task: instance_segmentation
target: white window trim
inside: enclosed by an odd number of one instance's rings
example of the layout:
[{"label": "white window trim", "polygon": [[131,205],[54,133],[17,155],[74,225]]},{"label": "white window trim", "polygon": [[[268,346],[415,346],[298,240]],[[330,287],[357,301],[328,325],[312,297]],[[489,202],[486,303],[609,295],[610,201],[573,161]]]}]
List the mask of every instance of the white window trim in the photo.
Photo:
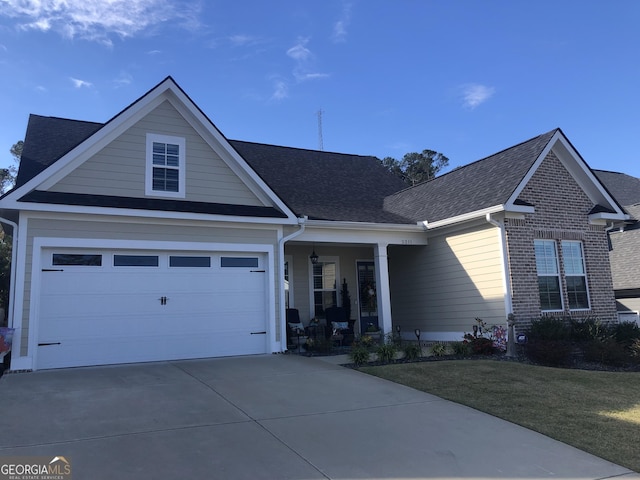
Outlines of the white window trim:
[{"label": "white window trim", "polygon": [[[540,274],[536,268],[537,278],[542,277],[556,277],[558,280],[559,289],[561,304],[561,309],[543,309],[540,304],[541,312],[563,312],[565,308],[565,301],[563,291],[562,271],[561,269],[558,248],[557,242],[555,240],[543,239],[534,239],[534,246],[536,241],[545,242],[553,242],[555,254],[556,268],[556,274]],[[534,256],[535,259],[535,253]]]},{"label": "white window trim", "polygon": [[[289,300],[289,304],[288,308],[295,308],[294,292],[293,269],[293,255],[284,255],[284,263],[288,263],[288,284]],[[284,284],[283,287],[284,289]]]},{"label": "white window trim", "polygon": [[[147,133],[146,138],[146,160],[145,183],[145,194],[149,196],[177,198],[185,198],[186,144],[185,138],[151,133]],[[153,190],[153,142],[176,144],[179,146],[178,184],[178,192],[172,192]]]},{"label": "white window trim", "polygon": [[[333,262],[336,266],[336,304],[340,307],[340,290],[339,286],[340,278],[340,271],[339,256],[320,256],[318,259],[318,263],[325,262]],[[314,287],[313,265],[309,258],[308,262],[309,268],[309,298],[310,304],[309,306],[310,318],[315,318],[315,299],[314,295],[316,291]],[[319,291],[333,291],[328,289],[320,289]]]},{"label": "white window trim", "polygon": [[[591,311],[591,303],[588,278],[586,264],[583,242],[574,240],[561,240],[561,249],[563,243],[574,243],[580,245],[581,256],[583,272],[585,272],[581,275],[567,275],[566,270],[564,264],[564,252],[563,255],[563,274],[565,281],[565,290],[566,288],[566,278],[570,276],[580,276],[584,277],[587,298],[588,308],[577,308],[573,309],[569,308],[569,311],[573,312],[584,311]],[[567,297],[567,304],[569,300]],[[567,293],[568,296],[568,290]]]}]

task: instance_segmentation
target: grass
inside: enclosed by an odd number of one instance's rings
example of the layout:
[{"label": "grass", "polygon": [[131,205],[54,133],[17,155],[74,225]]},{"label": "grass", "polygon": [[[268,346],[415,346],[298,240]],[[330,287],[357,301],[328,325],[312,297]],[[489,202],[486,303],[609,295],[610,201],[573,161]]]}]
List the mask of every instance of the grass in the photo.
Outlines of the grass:
[{"label": "grass", "polygon": [[640,473],[640,456],[637,451],[640,432],[640,372],[603,372],[553,368],[490,360],[452,360],[448,361],[410,363],[360,368],[363,372],[403,384],[476,409],[528,428]]}]

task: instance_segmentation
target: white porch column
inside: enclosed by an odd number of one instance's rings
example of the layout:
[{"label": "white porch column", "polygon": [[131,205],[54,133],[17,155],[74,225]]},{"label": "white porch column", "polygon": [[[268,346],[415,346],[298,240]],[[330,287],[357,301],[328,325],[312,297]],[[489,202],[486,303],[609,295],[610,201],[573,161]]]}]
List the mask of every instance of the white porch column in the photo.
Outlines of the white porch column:
[{"label": "white porch column", "polygon": [[389,272],[388,266],[387,243],[379,243],[374,246],[374,252],[376,271],[377,301],[378,313],[378,322],[383,334],[392,333],[392,321],[390,295]]}]

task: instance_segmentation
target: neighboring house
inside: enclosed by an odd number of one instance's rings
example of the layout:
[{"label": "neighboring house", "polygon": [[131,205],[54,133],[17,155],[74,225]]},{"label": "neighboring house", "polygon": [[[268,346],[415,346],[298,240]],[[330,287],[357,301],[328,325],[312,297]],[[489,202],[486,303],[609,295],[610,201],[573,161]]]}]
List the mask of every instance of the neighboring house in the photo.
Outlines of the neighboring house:
[{"label": "neighboring house", "polygon": [[638,256],[640,249],[640,179],[621,173],[607,171],[595,170],[596,175],[600,180],[624,207],[630,216],[630,220],[618,228],[612,229],[609,234],[611,247],[610,256],[614,290],[620,320],[640,322],[640,260]]},{"label": "neighboring house", "polygon": [[491,324],[505,324],[508,313],[514,313],[521,329],[543,314],[597,316],[607,321],[616,319],[606,229],[628,217],[558,128],[408,190],[374,158],[227,140],[170,76],[105,124],[31,115],[29,120],[16,188],[0,199],[0,222],[14,227],[15,273],[8,321],[16,330],[10,368],[15,370],[278,352],[287,349],[285,311],[295,307],[305,325],[314,317],[323,320],[326,307],[342,304],[341,287],[345,282],[352,300],[356,334],[372,323],[388,333],[398,327],[411,338],[416,327],[426,339],[459,340],[479,316]]}]

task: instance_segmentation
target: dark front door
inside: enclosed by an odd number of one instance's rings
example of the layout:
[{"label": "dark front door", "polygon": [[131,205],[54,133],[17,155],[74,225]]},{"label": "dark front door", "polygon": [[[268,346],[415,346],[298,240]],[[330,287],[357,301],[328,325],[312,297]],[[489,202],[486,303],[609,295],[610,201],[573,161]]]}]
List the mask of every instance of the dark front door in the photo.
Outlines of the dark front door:
[{"label": "dark front door", "polygon": [[374,261],[357,261],[358,281],[358,295],[359,313],[361,333],[366,331],[368,327],[372,325],[378,328],[377,291],[375,265]]}]

